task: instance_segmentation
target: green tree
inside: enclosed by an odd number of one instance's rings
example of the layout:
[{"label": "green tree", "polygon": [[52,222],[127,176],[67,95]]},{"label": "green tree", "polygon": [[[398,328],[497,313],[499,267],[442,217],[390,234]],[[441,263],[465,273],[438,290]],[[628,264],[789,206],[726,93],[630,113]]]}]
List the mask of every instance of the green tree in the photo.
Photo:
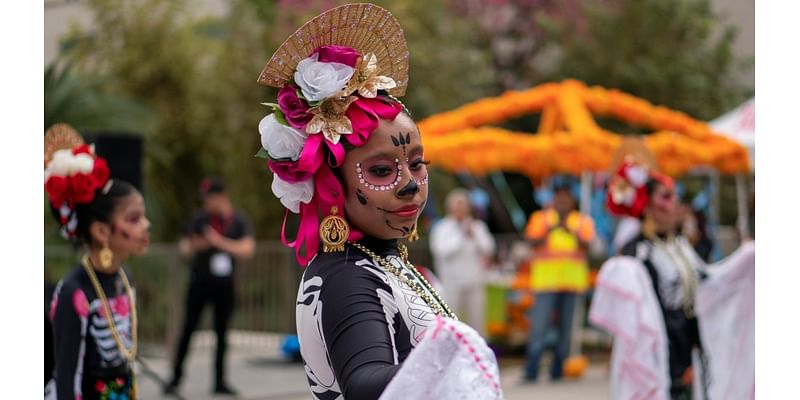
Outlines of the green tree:
[{"label": "green tree", "polygon": [[196,29],[199,25],[187,11],[187,4],[183,1],[164,2],[153,0],[130,2],[119,2],[107,0],[93,0],[88,3],[95,13],[94,28],[89,31],[75,33],[79,38],[67,56],[87,73],[108,77],[107,85],[151,106],[159,113],[159,123],[148,133],[144,146],[144,188],[150,216],[154,221],[154,237],[161,240],[174,238],[194,204],[195,183],[204,175],[203,161],[221,159],[216,148],[208,145],[209,130],[203,124],[205,118],[200,118],[197,103],[203,101],[203,81],[209,77],[205,72],[216,48],[214,42]]},{"label": "green tree", "polygon": [[[258,103],[274,100],[278,90],[257,85],[255,81],[265,62],[283,40],[309,18],[342,1],[273,2],[254,0],[230,1],[226,15],[213,17],[192,15],[186,1],[143,0],[123,3],[109,0],[91,0],[89,4],[96,14],[93,30],[76,32],[68,56],[85,73],[108,77],[107,87],[122,92],[154,108],[159,114],[158,124],[147,132],[144,155],[145,193],[157,240],[174,240],[194,206],[195,188],[201,177],[211,173],[227,179],[234,202],[246,210],[253,219],[259,238],[276,238],[284,210],[270,192],[271,177],[262,160],[252,157],[260,146],[257,124],[270,111]],[[411,84],[405,100],[417,119],[488,94],[493,71],[480,50],[471,47],[469,26],[452,18],[445,6],[411,1],[382,1],[403,23],[411,53]]]},{"label": "green tree", "polygon": [[752,95],[753,89],[739,80],[736,75],[749,65],[753,60],[737,58],[733,53],[732,44],[737,31],[714,14],[709,0],[616,0],[597,4],[583,2],[587,29],[585,33],[574,30],[568,20],[550,19],[551,44],[560,54],[548,76],[552,80],[575,78],[592,85],[600,85],[621,90],[643,98],[655,104],[663,105],[686,112],[696,118],[706,120],[716,117]]},{"label": "green tree", "polygon": [[103,129],[126,131],[136,130],[150,126],[156,121],[154,111],[144,105],[119,94],[108,93],[104,88],[104,82],[96,76],[82,76],[76,73],[69,63],[62,65],[54,62],[45,69],[44,80],[44,94],[45,106],[44,111],[45,129],[57,123],[67,123],[80,131]]}]

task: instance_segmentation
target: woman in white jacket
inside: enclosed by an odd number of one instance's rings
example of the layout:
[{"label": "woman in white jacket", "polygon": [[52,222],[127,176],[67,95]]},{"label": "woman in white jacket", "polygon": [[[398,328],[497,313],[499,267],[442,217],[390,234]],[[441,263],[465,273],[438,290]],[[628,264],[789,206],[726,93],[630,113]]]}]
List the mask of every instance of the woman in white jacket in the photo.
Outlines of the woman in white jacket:
[{"label": "woman in white jacket", "polygon": [[484,222],[472,216],[468,191],[458,188],[449,193],[446,200],[448,216],[438,222],[432,227],[430,243],[436,270],[444,289],[443,295],[454,311],[481,334],[485,334],[485,287],[484,272],[491,256],[495,250],[495,241]]}]

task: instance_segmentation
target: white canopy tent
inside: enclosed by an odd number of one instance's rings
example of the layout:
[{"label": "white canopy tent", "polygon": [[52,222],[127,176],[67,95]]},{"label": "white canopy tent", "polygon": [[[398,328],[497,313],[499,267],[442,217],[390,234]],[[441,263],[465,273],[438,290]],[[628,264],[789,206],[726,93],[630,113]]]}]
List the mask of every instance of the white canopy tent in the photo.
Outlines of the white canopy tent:
[{"label": "white canopy tent", "polygon": [[[755,170],[755,99],[754,97],[739,106],[725,114],[715,119],[709,123],[714,130],[735,140],[747,148],[752,169]],[[739,214],[738,228],[743,236],[747,235],[748,230],[747,187],[744,176],[737,176],[736,183]]]},{"label": "white canopy tent", "polygon": [[755,98],[753,97],[729,112],[709,122],[712,129],[738,142],[747,148],[749,153],[751,166],[755,167]]}]

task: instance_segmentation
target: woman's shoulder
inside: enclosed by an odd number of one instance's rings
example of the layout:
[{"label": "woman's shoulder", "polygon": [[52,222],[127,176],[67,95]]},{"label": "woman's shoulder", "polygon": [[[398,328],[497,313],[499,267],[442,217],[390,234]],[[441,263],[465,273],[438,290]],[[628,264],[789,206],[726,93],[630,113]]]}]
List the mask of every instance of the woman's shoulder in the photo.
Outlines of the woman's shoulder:
[{"label": "woman's shoulder", "polygon": [[358,251],[348,246],[345,251],[328,253],[324,252],[319,252],[312,260],[307,267],[304,273],[304,281],[316,277],[321,278],[323,282],[331,282],[354,281],[379,283],[385,280],[385,272],[370,259]]},{"label": "woman's shoulder", "polygon": [[638,258],[647,258],[647,254],[645,254],[648,247],[647,245],[648,241],[643,235],[640,234],[635,237],[626,243],[620,250],[620,255],[633,257]]},{"label": "woman's shoulder", "polygon": [[71,292],[86,285],[89,281],[88,280],[88,276],[85,271],[81,264],[77,264],[70,271],[67,275],[62,278],[58,285],[61,293]]}]

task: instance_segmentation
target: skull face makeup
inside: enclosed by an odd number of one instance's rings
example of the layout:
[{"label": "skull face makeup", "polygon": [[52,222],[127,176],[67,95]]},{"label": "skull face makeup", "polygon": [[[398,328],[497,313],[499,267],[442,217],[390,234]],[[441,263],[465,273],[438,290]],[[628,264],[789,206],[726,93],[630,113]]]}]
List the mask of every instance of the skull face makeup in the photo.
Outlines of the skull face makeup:
[{"label": "skull face makeup", "polygon": [[[412,229],[427,200],[428,190],[426,186],[428,174],[419,132],[411,118],[401,113],[393,121],[381,120],[378,128],[373,132],[365,145],[349,151],[341,169],[346,189],[345,209],[349,210],[347,221],[357,229],[368,235],[381,239],[395,239],[405,237]],[[369,193],[369,202],[362,201],[367,193]],[[403,145],[398,139],[403,136]]]}]

